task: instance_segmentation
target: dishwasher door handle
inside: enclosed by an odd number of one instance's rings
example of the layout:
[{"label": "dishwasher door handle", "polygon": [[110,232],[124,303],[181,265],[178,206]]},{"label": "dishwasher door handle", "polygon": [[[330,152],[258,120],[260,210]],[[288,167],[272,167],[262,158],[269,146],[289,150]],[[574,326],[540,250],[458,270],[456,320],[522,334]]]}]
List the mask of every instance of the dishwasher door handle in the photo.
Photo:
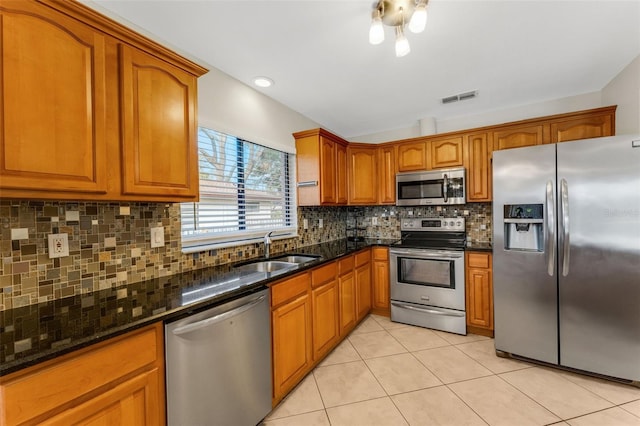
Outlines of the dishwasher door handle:
[{"label": "dishwasher door handle", "polygon": [[252,308],[256,305],[266,299],[266,295],[262,295],[262,296],[255,298],[240,306],[234,309],[197,322],[178,327],[171,332],[177,336],[184,335],[220,322],[242,313]]}]

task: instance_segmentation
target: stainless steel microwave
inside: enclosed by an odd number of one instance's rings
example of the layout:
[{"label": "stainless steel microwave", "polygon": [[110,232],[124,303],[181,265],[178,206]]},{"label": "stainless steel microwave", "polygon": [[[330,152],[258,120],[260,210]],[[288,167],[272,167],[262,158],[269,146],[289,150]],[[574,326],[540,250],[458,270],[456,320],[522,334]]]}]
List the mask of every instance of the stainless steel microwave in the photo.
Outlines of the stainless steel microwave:
[{"label": "stainless steel microwave", "polygon": [[401,173],[396,175],[396,205],[401,206],[442,205],[452,205],[465,204],[466,200],[465,179],[465,168],[455,168],[453,169],[442,169],[430,171]]}]

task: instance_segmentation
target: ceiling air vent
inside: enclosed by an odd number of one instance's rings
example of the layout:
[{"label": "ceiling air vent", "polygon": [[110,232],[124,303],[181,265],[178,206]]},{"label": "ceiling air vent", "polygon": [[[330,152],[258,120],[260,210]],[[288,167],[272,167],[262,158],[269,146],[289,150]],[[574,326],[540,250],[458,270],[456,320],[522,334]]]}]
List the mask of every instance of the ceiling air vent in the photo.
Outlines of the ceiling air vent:
[{"label": "ceiling air vent", "polygon": [[464,100],[471,99],[476,97],[478,93],[477,91],[469,91],[471,92],[467,92],[447,97],[443,98],[442,99],[442,103],[445,104],[451,103]]}]

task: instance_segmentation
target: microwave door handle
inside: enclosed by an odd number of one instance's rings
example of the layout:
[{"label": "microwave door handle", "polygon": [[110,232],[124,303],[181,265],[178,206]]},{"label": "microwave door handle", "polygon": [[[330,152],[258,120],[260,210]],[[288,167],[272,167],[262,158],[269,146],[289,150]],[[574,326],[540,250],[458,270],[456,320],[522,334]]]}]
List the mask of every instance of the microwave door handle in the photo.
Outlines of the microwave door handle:
[{"label": "microwave door handle", "polygon": [[446,203],[448,200],[448,178],[447,174],[444,174],[443,187],[444,202]]}]

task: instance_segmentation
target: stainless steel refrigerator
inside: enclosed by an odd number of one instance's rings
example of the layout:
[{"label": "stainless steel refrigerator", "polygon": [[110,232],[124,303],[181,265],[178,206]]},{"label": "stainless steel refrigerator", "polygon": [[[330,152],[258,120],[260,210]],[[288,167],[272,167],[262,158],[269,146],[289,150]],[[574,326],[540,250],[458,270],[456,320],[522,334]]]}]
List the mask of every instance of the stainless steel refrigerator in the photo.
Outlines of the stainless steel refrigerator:
[{"label": "stainless steel refrigerator", "polygon": [[576,369],[640,383],[640,136],[615,136],[493,152],[493,213],[495,346],[497,351]]}]

